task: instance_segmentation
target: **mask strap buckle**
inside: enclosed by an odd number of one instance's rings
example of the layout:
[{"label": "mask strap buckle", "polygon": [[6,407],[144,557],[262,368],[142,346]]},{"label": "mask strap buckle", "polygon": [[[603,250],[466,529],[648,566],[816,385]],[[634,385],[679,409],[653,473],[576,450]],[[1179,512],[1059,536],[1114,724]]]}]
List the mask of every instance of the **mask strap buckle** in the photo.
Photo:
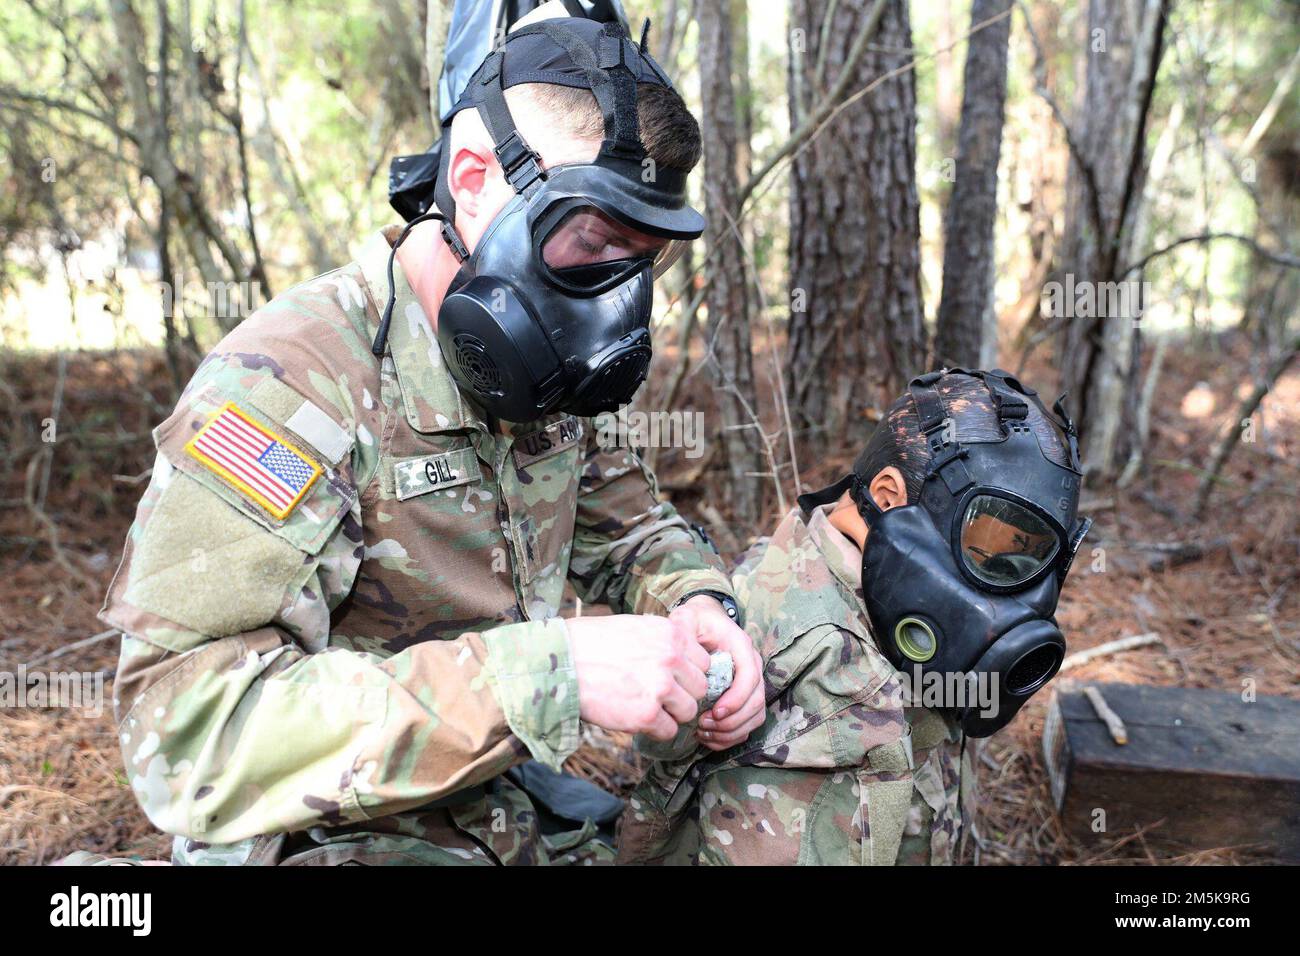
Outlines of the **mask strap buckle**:
[{"label": "mask strap buckle", "polygon": [[544,176],[540,163],[540,156],[522,139],[517,130],[512,130],[506,138],[494,146],[494,152],[503,171],[504,177],[510,184],[516,193],[523,194],[531,186]]},{"label": "mask strap buckle", "polygon": [[497,51],[486,60],[472,93],[472,100],[493,140],[495,154],[505,177],[516,193],[525,195],[536,182],[545,178],[539,156],[524,140],[520,134],[509,109],[504,90],[504,51]]},{"label": "mask strap buckle", "polygon": [[909,391],[918,416],[919,426],[930,454],[929,476],[939,476],[944,482],[950,494],[955,496],[974,482],[964,463],[968,453],[954,437],[949,442],[947,433],[949,421],[942,403],[932,384],[943,374],[929,373],[912,380],[909,384]]},{"label": "mask strap buckle", "polygon": [[442,237],[457,260],[462,263],[469,258],[470,252],[459,236],[451,222],[444,218],[440,224]]},{"label": "mask strap buckle", "polygon": [[1058,397],[1053,405],[1052,411],[1057,419],[1057,423],[1062,429],[1066,436],[1072,469],[1077,472],[1083,471],[1078,446],[1078,434],[1076,426],[1065,408],[1065,402],[1067,395],[1064,393]]},{"label": "mask strap buckle", "polygon": [[990,392],[999,421],[1004,424],[1011,422],[1023,422],[1028,420],[1028,403],[1026,399],[1031,393],[1027,391],[1004,371],[995,369],[985,374],[984,378],[986,386]]},{"label": "mask strap buckle", "polygon": [[1063,581],[1071,568],[1084,539],[1092,526],[1093,522],[1091,518],[1080,518],[1070,537],[1067,552],[1061,565],[1059,573],[1059,580]]},{"label": "mask strap buckle", "polygon": [[[963,461],[967,455],[966,449],[955,443],[945,447],[941,445],[942,450],[937,455],[932,452],[932,459],[929,471],[931,475],[938,475],[944,482],[950,494],[955,497],[972,484],[973,480]],[[932,450],[935,445],[931,443]]]}]

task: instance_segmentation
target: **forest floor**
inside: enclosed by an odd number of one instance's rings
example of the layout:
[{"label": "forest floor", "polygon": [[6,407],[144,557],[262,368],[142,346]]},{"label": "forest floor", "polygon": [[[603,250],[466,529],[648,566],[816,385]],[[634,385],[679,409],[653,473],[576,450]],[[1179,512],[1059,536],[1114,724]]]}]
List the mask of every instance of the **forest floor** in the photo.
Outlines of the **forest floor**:
[{"label": "forest floor", "polygon": [[[149,429],[169,411],[168,377],[159,353],[70,355],[61,373],[57,357],[0,355],[0,389],[8,409],[0,432],[0,639],[0,672],[16,673],[20,667],[102,675],[105,696],[100,714],[66,708],[0,707],[0,863],[47,863],[75,849],[157,858],[167,855],[170,840],[155,832],[139,810],[123,771],[111,713],[111,681],[118,641],[95,619],[153,457]],[[1068,679],[1186,686],[1238,692],[1252,678],[1259,693],[1300,697],[1300,372],[1283,377],[1257,417],[1255,440],[1236,449],[1202,521],[1189,516],[1198,478],[1216,434],[1246,388],[1247,343],[1221,338],[1202,340],[1195,350],[1171,345],[1153,409],[1151,449],[1142,475],[1125,490],[1095,488],[1084,495],[1097,521],[1061,600],[1059,619],[1073,652],[1135,634],[1156,632],[1162,643],[1092,661],[1069,672]],[[982,787],[976,841],[968,846],[968,860],[984,864],[1219,863],[1261,860],[1257,848],[1233,847],[1191,851],[1161,844],[1158,829],[1112,834],[1084,846],[1066,835],[1052,805],[1040,740],[1051,689],[1034,698],[1008,729],[980,745],[974,756]],[[593,733],[570,767],[614,790],[624,791],[637,775],[628,741]],[[725,498],[714,473],[694,474],[697,463],[665,454],[659,464],[661,480],[688,517]],[[804,472],[805,486],[817,487],[844,473],[856,450],[847,447]],[[691,377],[680,405],[707,402],[708,376]],[[49,417],[61,423],[55,444],[40,440]]]}]

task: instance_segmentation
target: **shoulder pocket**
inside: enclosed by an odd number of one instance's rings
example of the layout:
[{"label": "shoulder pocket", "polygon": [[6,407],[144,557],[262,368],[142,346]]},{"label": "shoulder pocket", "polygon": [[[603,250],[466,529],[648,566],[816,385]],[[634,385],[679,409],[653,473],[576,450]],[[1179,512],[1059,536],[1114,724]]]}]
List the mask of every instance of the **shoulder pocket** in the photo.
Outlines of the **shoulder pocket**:
[{"label": "shoulder pocket", "polygon": [[357,499],[356,488],[342,477],[337,465],[346,459],[353,444],[348,434],[319,408],[282,383],[267,378],[244,395],[232,398],[211,387],[187,402],[154,432],[158,449],[172,465],[245,515],[305,553],[316,555]]},{"label": "shoulder pocket", "polygon": [[858,771],[857,777],[860,790],[862,825],[862,861],[863,865],[892,866],[897,862],[912,803],[914,788],[914,758],[910,733],[896,741],[873,748],[868,754],[867,767]]}]

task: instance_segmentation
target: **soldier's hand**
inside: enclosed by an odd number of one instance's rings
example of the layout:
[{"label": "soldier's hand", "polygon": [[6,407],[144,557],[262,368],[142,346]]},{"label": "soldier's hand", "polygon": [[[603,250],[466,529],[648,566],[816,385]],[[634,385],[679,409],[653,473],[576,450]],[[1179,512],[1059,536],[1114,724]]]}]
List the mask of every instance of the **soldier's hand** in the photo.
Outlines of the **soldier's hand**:
[{"label": "soldier's hand", "polygon": [[709,711],[700,716],[697,738],[704,747],[716,751],[725,750],[743,741],[764,722],[766,717],[762,660],[749,635],[734,622],[715,598],[699,594],[673,611],[669,617],[695,633],[697,640],[708,651],[728,651],[733,658],[734,678],[730,687]]},{"label": "soldier's hand", "polygon": [[581,718],[606,730],[645,734],[658,740],[672,740],[679,726],[697,717],[698,702],[706,696],[709,655],[697,638],[694,629],[679,621],[652,615],[626,615],[574,618],[566,621],[573,664],[577,677]]}]

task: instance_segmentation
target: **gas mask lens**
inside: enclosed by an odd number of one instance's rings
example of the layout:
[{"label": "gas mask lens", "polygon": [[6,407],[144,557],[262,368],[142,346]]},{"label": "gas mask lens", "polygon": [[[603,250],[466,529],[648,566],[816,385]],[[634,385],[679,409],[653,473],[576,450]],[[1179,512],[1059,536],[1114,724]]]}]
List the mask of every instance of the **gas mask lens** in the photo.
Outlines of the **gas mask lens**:
[{"label": "gas mask lens", "polygon": [[1045,519],[1032,510],[1012,500],[982,493],[972,498],[962,519],[960,542],[961,555],[967,567],[979,580],[996,587],[1014,587],[1030,580],[1055,558],[1059,545],[1059,535]]},{"label": "gas mask lens", "polygon": [[578,291],[595,291],[622,281],[649,264],[654,264],[674,243],[636,230],[612,218],[594,206],[579,206],[566,213],[547,235],[542,245],[542,260],[553,278],[561,285]]}]

